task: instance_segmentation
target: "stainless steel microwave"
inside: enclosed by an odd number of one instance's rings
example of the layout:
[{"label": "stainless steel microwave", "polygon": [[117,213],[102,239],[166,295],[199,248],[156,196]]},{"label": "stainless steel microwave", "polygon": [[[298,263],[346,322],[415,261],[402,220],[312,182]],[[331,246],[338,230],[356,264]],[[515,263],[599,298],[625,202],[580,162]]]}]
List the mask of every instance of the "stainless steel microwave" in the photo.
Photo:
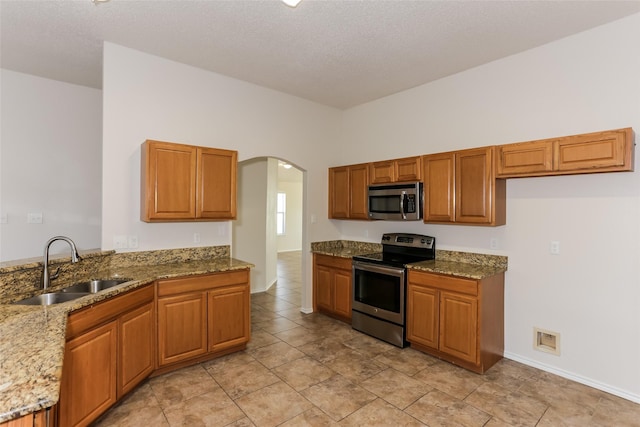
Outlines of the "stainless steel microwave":
[{"label": "stainless steel microwave", "polygon": [[408,182],[406,183],[401,183],[378,185],[370,185],[368,188],[368,217],[371,219],[386,220],[422,220],[423,190],[423,184],[420,182]]}]

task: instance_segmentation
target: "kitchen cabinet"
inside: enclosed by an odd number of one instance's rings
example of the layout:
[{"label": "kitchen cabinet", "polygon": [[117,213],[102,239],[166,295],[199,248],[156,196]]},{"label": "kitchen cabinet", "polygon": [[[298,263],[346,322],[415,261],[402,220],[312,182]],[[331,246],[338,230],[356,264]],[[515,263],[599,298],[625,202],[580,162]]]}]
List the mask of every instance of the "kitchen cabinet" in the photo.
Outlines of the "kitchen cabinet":
[{"label": "kitchen cabinet", "polygon": [[420,181],[422,173],[421,160],[420,156],[404,158],[370,163],[369,168],[370,184],[379,184],[399,182]]},{"label": "kitchen cabinet", "polygon": [[141,220],[147,222],[178,221],[201,221],[235,219],[236,215],[237,171],[237,151],[200,147],[159,141],[147,140],[141,147]]},{"label": "kitchen cabinet", "polygon": [[329,168],[329,219],[368,219],[368,208],[367,195],[369,180],[369,168],[368,164],[353,165]]},{"label": "kitchen cabinet", "polygon": [[502,145],[497,147],[497,177],[524,177],[623,171],[633,171],[634,141],[634,135],[631,128],[621,129],[533,141]]},{"label": "kitchen cabinet", "polygon": [[237,270],[239,271],[226,272],[172,279],[165,279],[157,282],[158,330],[158,359],[159,369],[157,373],[166,372],[176,367],[194,363],[224,353],[243,349],[250,338],[250,290],[249,269]]},{"label": "kitchen cabinet", "polygon": [[483,373],[503,357],[504,345],[504,273],[479,280],[455,277],[414,270],[410,269],[408,274],[407,297],[407,338],[412,347],[476,372]]},{"label": "kitchen cabinet", "polygon": [[42,410],[35,413],[30,414],[2,423],[0,423],[0,427],[50,427],[47,423],[46,414],[47,410]]},{"label": "kitchen cabinet", "polygon": [[117,348],[117,321],[112,321],[66,342],[64,365],[61,387],[59,424],[65,426],[85,426],[89,424],[116,402]]},{"label": "kitchen cabinet", "polygon": [[91,423],[122,396],[149,375],[155,366],[154,345],[155,326],[153,312],[153,303],[154,293],[153,286],[148,285],[112,298],[70,314],[67,326],[65,353],[62,375],[59,408],[59,424],[66,426],[83,426]]},{"label": "kitchen cabinet", "polygon": [[506,181],[495,178],[494,155],[494,147],[464,150],[423,156],[424,198],[424,222],[466,224],[497,226],[506,224]]},{"label": "kitchen cabinet", "polygon": [[352,294],[352,269],[351,259],[319,254],[314,254],[314,274],[313,278],[314,298],[314,311],[319,311],[350,323],[351,316]]}]

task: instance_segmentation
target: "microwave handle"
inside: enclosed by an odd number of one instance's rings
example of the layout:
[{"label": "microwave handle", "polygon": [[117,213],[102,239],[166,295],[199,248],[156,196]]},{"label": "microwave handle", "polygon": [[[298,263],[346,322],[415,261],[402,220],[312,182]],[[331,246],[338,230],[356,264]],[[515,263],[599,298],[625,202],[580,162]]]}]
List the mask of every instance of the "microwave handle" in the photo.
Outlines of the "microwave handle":
[{"label": "microwave handle", "polygon": [[400,209],[403,220],[406,220],[407,218],[405,210],[405,199],[407,196],[406,190],[401,192],[400,203]]}]

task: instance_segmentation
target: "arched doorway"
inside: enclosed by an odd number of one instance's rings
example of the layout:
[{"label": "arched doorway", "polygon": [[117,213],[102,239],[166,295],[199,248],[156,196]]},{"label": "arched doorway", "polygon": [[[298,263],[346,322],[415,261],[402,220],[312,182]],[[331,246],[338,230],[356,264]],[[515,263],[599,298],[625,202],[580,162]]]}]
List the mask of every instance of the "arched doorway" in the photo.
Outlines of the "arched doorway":
[{"label": "arched doorway", "polygon": [[[266,292],[278,279],[278,254],[301,251],[305,242],[304,217],[304,171],[286,160],[273,157],[261,157],[238,162],[238,216],[232,227],[232,256],[254,263],[255,267],[251,273],[251,293]],[[304,273],[304,255],[298,265],[301,277]],[[295,302],[301,307],[302,299]]]}]

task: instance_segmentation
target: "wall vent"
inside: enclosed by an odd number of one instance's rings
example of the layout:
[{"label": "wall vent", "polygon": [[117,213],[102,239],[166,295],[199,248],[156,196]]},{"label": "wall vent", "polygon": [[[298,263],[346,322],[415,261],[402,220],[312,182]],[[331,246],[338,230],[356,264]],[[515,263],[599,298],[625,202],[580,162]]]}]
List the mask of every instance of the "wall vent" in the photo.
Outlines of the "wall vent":
[{"label": "wall vent", "polygon": [[560,356],[560,335],[559,333],[546,330],[540,328],[534,327],[534,349],[545,352]]}]

